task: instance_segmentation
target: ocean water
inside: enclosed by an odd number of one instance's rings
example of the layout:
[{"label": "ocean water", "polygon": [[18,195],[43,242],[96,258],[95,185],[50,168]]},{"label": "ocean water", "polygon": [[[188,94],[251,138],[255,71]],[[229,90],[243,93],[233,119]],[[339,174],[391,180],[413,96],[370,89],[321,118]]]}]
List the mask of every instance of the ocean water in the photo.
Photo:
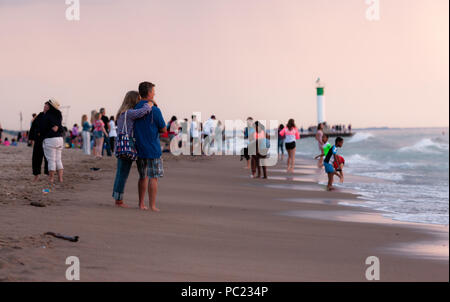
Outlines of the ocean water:
[{"label": "ocean water", "polygon": [[[384,211],[386,216],[402,221],[447,225],[449,221],[449,128],[425,128],[423,129],[373,129],[355,130],[356,134],[352,137],[345,138],[344,145],[338,152],[346,161],[344,171],[350,174],[374,178],[373,182],[367,181],[359,183],[346,182],[336,186],[352,189],[360,193],[366,201],[362,205],[378,210]],[[297,154],[311,158],[318,154],[317,143],[314,138],[304,138],[297,141]],[[330,138],[330,143],[334,143],[334,138]]]}]

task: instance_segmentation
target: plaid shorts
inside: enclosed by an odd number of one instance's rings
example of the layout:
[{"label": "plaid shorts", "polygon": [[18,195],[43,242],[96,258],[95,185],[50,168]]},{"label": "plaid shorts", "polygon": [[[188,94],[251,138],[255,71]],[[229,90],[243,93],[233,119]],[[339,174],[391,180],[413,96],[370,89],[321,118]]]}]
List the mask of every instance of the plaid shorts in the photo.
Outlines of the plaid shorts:
[{"label": "plaid shorts", "polygon": [[146,177],[153,178],[159,178],[163,177],[164,171],[163,166],[163,162],[161,158],[153,159],[148,159],[138,158],[137,161],[137,165],[140,179],[145,179]]}]

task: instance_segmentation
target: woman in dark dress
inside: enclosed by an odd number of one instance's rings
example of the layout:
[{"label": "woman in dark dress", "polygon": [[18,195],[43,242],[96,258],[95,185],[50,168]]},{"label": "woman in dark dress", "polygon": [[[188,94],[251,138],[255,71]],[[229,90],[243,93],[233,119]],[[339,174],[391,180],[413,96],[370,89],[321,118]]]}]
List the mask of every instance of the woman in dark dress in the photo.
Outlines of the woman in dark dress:
[{"label": "woman in dark dress", "polygon": [[38,180],[41,173],[42,160],[44,159],[44,172],[47,176],[49,174],[48,169],[48,164],[47,160],[44,155],[43,142],[44,138],[42,134],[43,121],[46,113],[49,109],[49,105],[46,103],[44,106],[43,112],[39,113],[33,120],[31,124],[31,127],[29,131],[29,143],[33,144],[32,163],[32,170],[34,177],[35,182]]}]

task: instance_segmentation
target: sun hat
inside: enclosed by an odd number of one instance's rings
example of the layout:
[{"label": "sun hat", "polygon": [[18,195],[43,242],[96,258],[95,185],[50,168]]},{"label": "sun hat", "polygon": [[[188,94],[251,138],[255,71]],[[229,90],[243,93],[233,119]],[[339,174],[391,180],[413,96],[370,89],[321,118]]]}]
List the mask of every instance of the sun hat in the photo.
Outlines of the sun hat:
[{"label": "sun hat", "polygon": [[53,99],[50,99],[48,102],[51,106],[58,110],[59,110],[60,104],[57,100]]}]

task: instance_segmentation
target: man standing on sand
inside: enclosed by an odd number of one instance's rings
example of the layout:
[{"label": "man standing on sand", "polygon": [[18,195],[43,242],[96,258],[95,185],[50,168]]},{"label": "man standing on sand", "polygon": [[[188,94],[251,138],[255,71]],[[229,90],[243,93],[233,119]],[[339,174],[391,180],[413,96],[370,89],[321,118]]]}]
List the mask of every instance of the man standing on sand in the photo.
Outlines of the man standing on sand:
[{"label": "man standing on sand", "polygon": [[148,209],[145,205],[145,195],[148,187],[149,202],[151,211],[159,212],[159,210],[156,206],[156,198],[158,186],[158,178],[163,177],[163,163],[161,157],[162,156],[159,133],[166,133],[166,128],[165,121],[160,110],[154,101],[155,91],[154,84],[147,82],[143,82],[139,84],[139,93],[141,97],[141,101],[136,105],[135,109],[139,109],[149,102],[153,104],[152,111],[144,117],[135,121],[134,134],[136,141],[136,145],[138,156],[137,164],[139,173],[139,181],[138,185],[139,193],[139,207],[142,211]]}]

